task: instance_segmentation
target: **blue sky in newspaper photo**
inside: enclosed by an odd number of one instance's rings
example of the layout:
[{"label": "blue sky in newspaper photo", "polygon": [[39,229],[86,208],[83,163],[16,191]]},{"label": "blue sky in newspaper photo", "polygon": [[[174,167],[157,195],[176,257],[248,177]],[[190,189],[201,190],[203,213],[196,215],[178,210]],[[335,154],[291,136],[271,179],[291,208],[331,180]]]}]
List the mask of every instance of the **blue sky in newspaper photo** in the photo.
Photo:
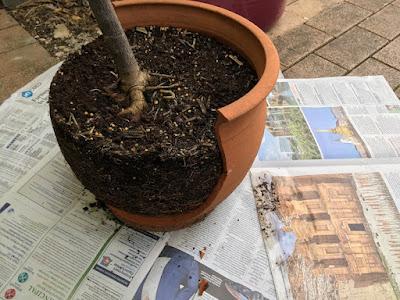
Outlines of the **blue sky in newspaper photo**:
[{"label": "blue sky in newspaper photo", "polygon": [[319,108],[301,108],[304,114],[307,122],[317,142],[322,153],[323,158],[328,159],[345,159],[367,157],[369,156],[368,152],[354,128],[350,123],[345,114],[342,108],[321,107]]},{"label": "blue sky in newspaper photo", "polygon": [[286,144],[289,152],[290,150],[290,146],[288,142],[281,138],[275,137],[271,134],[267,128],[265,128],[263,140],[259,150],[258,155],[259,159],[264,161],[287,160],[291,160],[291,155],[286,155],[286,153],[282,152],[282,148],[284,148]]}]

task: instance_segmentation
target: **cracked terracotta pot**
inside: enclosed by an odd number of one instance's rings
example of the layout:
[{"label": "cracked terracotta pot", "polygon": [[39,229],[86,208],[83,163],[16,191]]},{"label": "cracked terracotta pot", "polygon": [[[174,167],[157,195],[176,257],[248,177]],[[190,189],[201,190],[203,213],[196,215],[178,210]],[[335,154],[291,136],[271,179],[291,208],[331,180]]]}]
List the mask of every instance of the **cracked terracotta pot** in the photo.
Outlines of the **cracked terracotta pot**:
[{"label": "cracked terracotta pot", "polygon": [[164,215],[152,216],[130,213],[111,206],[108,206],[116,217],[127,224],[137,228],[160,231],[176,230],[192,224],[202,219],[208,214],[238,186],[247,173],[258,151],[265,127],[266,111],[266,103],[265,98],[275,85],[280,67],[278,54],[273,44],[263,31],[251,22],[240,16],[227,10],[199,2],[180,0],[127,0],[113,2],[116,12],[124,28],[129,29],[135,26],[146,26],[151,25],[179,27],[203,33],[214,37],[240,52],[255,69],[259,77],[258,83],[244,96],[232,103],[219,109],[215,129],[224,164],[224,172],[206,201],[200,206],[194,210],[174,215]]}]

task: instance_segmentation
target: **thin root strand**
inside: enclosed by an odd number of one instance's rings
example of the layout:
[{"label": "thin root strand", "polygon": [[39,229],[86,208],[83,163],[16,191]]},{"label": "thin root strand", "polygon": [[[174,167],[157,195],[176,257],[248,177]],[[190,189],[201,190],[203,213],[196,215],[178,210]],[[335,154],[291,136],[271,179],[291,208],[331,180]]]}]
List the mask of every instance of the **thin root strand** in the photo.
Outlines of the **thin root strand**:
[{"label": "thin root strand", "polygon": [[150,91],[154,90],[165,89],[169,89],[174,88],[180,86],[180,84],[178,83],[173,83],[175,84],[168,85],[164,85],[150,86],[146,87],[145,90],[150,90]]}]

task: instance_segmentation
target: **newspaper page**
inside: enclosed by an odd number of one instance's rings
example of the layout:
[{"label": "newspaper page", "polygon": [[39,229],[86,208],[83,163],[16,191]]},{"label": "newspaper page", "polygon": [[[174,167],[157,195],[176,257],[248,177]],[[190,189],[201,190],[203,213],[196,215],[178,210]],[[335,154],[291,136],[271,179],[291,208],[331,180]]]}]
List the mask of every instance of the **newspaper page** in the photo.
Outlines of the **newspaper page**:
[{"label": "newspaper page", "polygon": [[[400,173],[395,170],[383,173],[383,169],[354,173],[354,167],[343,166],[343,174],[349,174],[364,219],[358,216],[354,220],[318,227],[329,232],[328,237],[316,234],[316,238],[302,238],[313,225],[299,223],[331,220],[327,212],[298,214],[299,229],[290,227],[294,208],[290,207],[280,213],[280,208],[265,213],[274,223],[263,224],[260,232],[249,178],[204,221],[187,229],[169,234],[138,231],[123,226],[105,211],[96,207],[94,196],[83,188],[72,173],[59,151],[49,120],[47,99],[50,82],[59,65],[57,65],[16,93],[0,107],[0,197],[0,283],[0,299],[164,299],[170,297],[178,299],[272,299],[355,296],[360,297],[372,295],[389,299],[398,295],[396,225],[387,221],[387,214],[393,214],[393,207],[378,205],[372,201],[384,195],[384,189],[373,190],[383,183],[394,206],[400,194],[398,187]],[[400,104],[383,77],[355,77],[306,80],[281,80],[268,98],[269,116],[263,141],[255,166],[273,166],[272,162],[314,161],[321,165],[324,161],[354,160],[362,170],[362,158],[388,158],[390,163],[400,153],[398,145]],[[271,184],[275,179],[290,175],[280,168],[276,174],[257,168]],[[334,196],[346,202],[347,189],[342,193],[330,190],[322,195]],[[299,197],[316,197],[313,193],[301,190],[294,193]],[[328,256],[327,260],[317,257],[320,245]],[[319,175],[315,165],[316,178],[322,178],[329,168],[324,168]],[[255,194],[269,195],[271,188]],[[363,173],[373,175],[357,181]],[[369,195],[371,203],[360,201]],[[323,187],[330,184],[329,175],[326,183],[321,183]],[[397,214],[390,217],[397,223]],[[259,187],[256,177],[252,184]],[[363,187],[366,196],[360,196]],[[300,263],[293,259],[300,256]]]},{"label": "newspaper page", "polygon": [[131,299],[143,278],[150,268],[153,261],[159,254],[166,242],[168,235],[138,231],[123,226],[104,210],[96,207],[94,197],[83,187],[70,170],[58,149],[54,149],[7,193],[0,200],[0,299]]},{"label": "newspaper page", "polygon": [[57,145],[50,122],[48,111],[48,93],[51,80],[61,64],[57,64],[15,93],[0,106],[0,196],[6,192],[29,170],[34,166],[52,149]]},{"label": "newspaper page", "polygon": [[278,299],[397,299],[400,295],[400,262],[399,258],[400,240],[400,164],[383,164],[379,165],[345,166],[327,166],[257,169],[252,169],[251,176],[261,228],[270,263]]},{"label": "newspaper page", "polygon": [[338,77],[332,78],[279,80],[271,94],[267,97],[268,107],[268,113],[263,140],[254,167],[300,164],[304,165],[317,164],[347,164],[351,162],[358,164],[363,160],[373,162],[377,159],[385,160],[389,162],[400,156],[400,102],[382,75],[370,77]]},{"label": "newspaper page", "polygon": [[[146,299],[250,299],[275,299],[275,289],[260,231],[249,176],[236,191],[202,222],[189,228],[168,234],[137,231],[121,225],[111,215],[95,206],[94,196],[84,188],[74,176],[58,149],[54,149],[7,193],[0,200],[0,299]],[[203,292],[201,282],[207,282]]]},{"label": "newspaper page", "polygon": [[[240,186],[203,221],[188,228],[172,233],[167,245],[156,260],[137,292],[134,299],[250,299],[276,299],[275,289],[258,223],[255,205],[252,194],[250,180],[247,176]],[[203,291],[199,282],[206,282],[206,289]]]}]

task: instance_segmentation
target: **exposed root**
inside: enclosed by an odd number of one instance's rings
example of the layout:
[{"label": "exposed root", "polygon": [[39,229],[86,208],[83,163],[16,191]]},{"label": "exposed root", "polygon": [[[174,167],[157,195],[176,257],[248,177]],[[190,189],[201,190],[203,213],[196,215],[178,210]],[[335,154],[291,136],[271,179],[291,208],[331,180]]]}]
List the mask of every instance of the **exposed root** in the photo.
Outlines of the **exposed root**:
[{"label": "exposed root", "polygon": [[151,72],[149,74],[152,76],[163,77],[167,78],[171,78],[175,77],[172,75],[159,73]]},{"label": "exposed root", "polygon": [[[128,93],[130,98],[131,102],[130,106],[122,110],[119,114],[121,116],[131,116],[133,120],[139,121],[142,111],[147,107],[147,103],[144,96],[144,91],[158,91],[162,94],[164,99],[169,100],[175,99],[176,95],[171,89],[178,87],[181,84],[175,83],[169,85],[165,85],[165,83],[154,86],[146,86],[150,78],[150,73],[144,71],[140,71],[139,75],[136,80],[130,76],[121,77],[120,85],[122,90]],[[117,102],[120,102],[118,97]],[[111,93],[110,96],[114,96]]]},{"label": "exposed root", "polygon": [[[134,80],[128,76],[125,78],[121,78],[121,86],[122,90],[128,92],[131,100],[130,106],[122,110],[119,114],[121,116],[132,115],[134,119],[139,120],[141,114],[147,105],[145,98],[143,93],[145,90],[146,85],[149,79],[149,73],[142,71],[140,71],[139,75],[136,80]],[[134,82],[134,84],[131,83]]]},{"label": "exposed root", "polygon": [[167,100],[171,100],[175,99],[176,96],[174,92],[170,90],[168,90],[160,89],[160,93],[164,96],[162,97]]},{"label": "exposed root", "polygon": [[181,84],[178,83],[176,83],[169,85],[165,85],[161,84],[156,86],[149,86],[145,88],[145,90],[149,90],[151,91],[163,89],[169,89],[177,87]]}]

